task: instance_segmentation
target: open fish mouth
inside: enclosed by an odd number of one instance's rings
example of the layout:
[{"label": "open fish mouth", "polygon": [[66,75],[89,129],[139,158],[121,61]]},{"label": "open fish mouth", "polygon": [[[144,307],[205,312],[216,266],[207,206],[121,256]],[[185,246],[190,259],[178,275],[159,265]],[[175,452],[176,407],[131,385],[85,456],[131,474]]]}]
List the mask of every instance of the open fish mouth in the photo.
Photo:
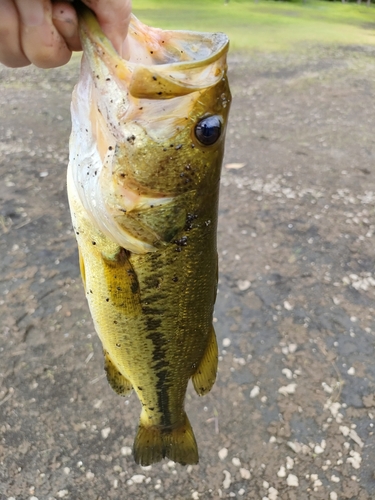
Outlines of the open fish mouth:
[{"label": "open fish mouth", "polygon": [[90,61],[91,70],[95,73],[97,78],[113,76],[117,79],[117,83],[125,84],[131,96],[139,98],[156,99],[167,99],[195,92],[212,86],[222,77],[226,69],[225,57],[228,47],[228,39],[224,33],[198,33],[186,31],[166,31],[144,25],[132,14],[128,34],[129,60],[121,58],[108,40],[103,34],[95,17],[86,10],[80,26],[84,50]]},{"label": "open fish mouth", "polygon": [[[71,165],[80,165],[68,174],[70,189],[75,191],[92,222],[98,225],[101,231],[127,250],[137,253],[153,252],[163,244],[163,237],[152,231],[145,230],[137,233],[121,225],[124,215],[147,208],[170,204],[177,195],[193,186],[180,186],[173,176],[173,162],[176,166],[181,159],[166,152],[172,146],[178,148],[190,142],[192,148],[196,139],[183,132],[189,129],[193,131],[199,118],[212,108],[212,115],[219,106],[225,111],[229,92],[210,98],[211,102],[204,102],[207,92],[225,80],[228,39],[224,34],[205,34],[180,31],[166,31],[148,27],[132,16],[128,35],[131,58],[127,60],[120,57],[103,33],[94,15],[87,8],[81,17],[80,28],[84,53],[80,80],[73,95],[72,110],[72,132],[70,148]],[[155,159],[148,154],[157,146],[162,149],[160,156]],[[224,119],[219,116],[217,125],[222,126]],[[165,182],[157,182],[164,177]]]}]

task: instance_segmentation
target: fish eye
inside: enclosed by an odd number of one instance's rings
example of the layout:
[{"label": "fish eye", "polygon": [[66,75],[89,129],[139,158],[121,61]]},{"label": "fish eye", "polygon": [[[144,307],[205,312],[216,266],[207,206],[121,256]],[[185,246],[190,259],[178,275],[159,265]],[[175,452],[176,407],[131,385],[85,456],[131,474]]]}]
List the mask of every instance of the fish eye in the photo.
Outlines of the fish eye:
[{"label": "fish eye", "polygon": [[214,144],[219,138],[221,134],[221,122],[219,117],[215,115],[207,116],[200,120],[195,127],[195,135],[199,142],[204,145],[209,146]]}]

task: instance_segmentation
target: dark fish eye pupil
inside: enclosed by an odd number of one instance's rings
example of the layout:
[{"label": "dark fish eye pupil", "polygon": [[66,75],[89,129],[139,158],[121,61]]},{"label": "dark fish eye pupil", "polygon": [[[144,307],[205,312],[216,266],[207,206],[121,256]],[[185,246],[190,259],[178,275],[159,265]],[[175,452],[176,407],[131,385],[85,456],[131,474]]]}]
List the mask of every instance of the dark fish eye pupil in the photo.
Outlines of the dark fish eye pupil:
[{"label": "dark fish eye pupil", "polygon": [[221,122],[218,116],[207,116],[200,121],[199,121],[195,128],[195,133],[196,137],[201,144],[209,146],[215,143],[219,138],[221,134]]}]

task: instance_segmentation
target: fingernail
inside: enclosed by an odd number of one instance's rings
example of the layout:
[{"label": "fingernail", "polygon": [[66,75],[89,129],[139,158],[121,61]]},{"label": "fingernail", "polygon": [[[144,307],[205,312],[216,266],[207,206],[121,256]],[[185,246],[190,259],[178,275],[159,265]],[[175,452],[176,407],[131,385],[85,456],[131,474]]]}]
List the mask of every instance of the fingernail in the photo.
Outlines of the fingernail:
[{"label": "fingernail", "polygon": [[43,5],[44,5],[43,0],[17,0],[17,5],[20,15],[22,23],[27,26],[39,26],[43,24],[45,16]]}]

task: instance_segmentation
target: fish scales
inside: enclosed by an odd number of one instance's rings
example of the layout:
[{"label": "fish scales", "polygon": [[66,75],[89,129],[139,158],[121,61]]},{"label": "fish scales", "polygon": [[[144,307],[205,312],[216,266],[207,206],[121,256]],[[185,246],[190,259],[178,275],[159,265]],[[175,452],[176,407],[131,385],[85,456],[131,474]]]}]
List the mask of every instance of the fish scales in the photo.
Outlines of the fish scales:
[{"label": "fish scales", "polygon": [[190,377],[198,395],[208,393],[215,381],[217,365],[217,346],[212,320],[217,284],[217,260],[216,237],[220,171],[223,154],[225,129],[230,100],[225,60],[228,44],[226,36],[179,32],[166,32],[145,26],[133,17],[129,32],[132,61],[122,60],[102,33],[94,16],[86,9],[80,19],[84,55],[80,80],[73,95],[68,191],[73,223],[79,249],[81,273],[94,324],[103,346],[108,382],[118,394],[127,395],[134,388],[142,406],[139,426],[134,445],[134,460],[146,466],[167,457],[182,464],[197,463],[198,453],[195,438],[184,408],[185,393]]}]

